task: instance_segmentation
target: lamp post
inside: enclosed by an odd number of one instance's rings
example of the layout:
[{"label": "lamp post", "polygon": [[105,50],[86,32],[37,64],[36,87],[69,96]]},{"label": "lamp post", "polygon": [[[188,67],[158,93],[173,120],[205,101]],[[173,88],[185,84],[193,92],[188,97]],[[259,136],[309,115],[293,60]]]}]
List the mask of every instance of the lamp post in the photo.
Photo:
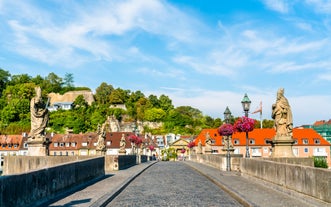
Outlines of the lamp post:
[{"label": "lamp post", "polygon": [[[245,94],[241,102],[243,107],[244,113],[245,111],[245,116],[248,117],[248,114],[250,107],[251,102],[246,93]],[[250,158],[250,156],[248,144],[248,132],[246,132],[246,158]]]},{"label": "lamp post", "polygon": [[[231,171],[231,165],[230,150],[230,137],[232,135],[230,135],[228,136],[227,137],[227,162],[226,171]],[[231,112],[228,107],[227,105],[225,112],[224,110],[224,119],[227,125],[228,123],[229,125],[229,123],[231,116]]]}]

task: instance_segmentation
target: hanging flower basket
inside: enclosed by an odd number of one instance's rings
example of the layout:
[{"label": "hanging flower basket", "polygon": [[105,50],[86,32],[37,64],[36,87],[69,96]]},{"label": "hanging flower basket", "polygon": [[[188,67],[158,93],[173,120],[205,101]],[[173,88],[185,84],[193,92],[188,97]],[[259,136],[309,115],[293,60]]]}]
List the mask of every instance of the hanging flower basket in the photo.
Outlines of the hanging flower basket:
[{"label": "hanging flower basket", "polygon": [[229,136],[233,134],[234,133],[234,129],[232,125],[230,124],[225,124],[221,125],[218,129],[218,133],[222,136]]},{"label": "hanging flower basket", "polygon": [[183,154],[187,151],[184,149],[185,148],[181,149],[181,153]]},{"label": "hanging flower basket", "polygon": [[195,142],[192,141],[188,143],[187,147],[191,149],[191,148],[195,147]]},{"label": "hanging flower basket", "polygon": [[245,117],[242,117],[236,120],[235,124],[234,122],[234,127],[236,131],[241,132],[249,132],[253,130],[254,128],[255,120],[244,116]]}]

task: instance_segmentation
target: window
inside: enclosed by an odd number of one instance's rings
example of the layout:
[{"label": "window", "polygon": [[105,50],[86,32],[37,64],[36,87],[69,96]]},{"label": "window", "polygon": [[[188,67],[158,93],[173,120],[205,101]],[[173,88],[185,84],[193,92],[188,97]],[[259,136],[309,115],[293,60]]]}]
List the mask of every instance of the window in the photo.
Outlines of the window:
[{"label": "window", "polygon": [[62,156],[62,152],[60,152],[60,156]]},{"label": "window", "polygon": [[304,139],[302,140],[304,145],[305,143],[307,146],[308,142],[309,144],[308,139]]},{"label": "window", "polygon": [[54,152],[54,156],[58,155],[56,154],[58,153]]},{"label": "window", "polygon": [[60,145],[60,147],[64,147],[64,143],[60,143],[59,147]]},{"label": "window", "polygon": [[66,150],[66,156],[68,156],[68,152]]},{"label": "window", "polygon": [[250,139],[249,142],[249,144],[254,145],[255,144],[255,140],[254,139]]},{"label": "window", "polygon": [[93,145],[96,146],[97,146],[97,142],[94,142]]},{"label": "window", "polygon": [[215,144],[215,140],[213,138],[211,141],[212,144]]},{"label": "window", "polygon": [[58,143],[56,142],[52,145],[54,145],[54,147],[58,147]]},{"label": "window", "polygon": [[314,144],[320,144],[320,140],[318,139],[314,139]]},{"label": "window", "polygon": [[271,144],[271,139],[265,139],[265,144],[267,144],[267,145]]},{"label": "window", "polygon": [[74,143],[73,141],[71,144],[72,147],[75,147],[76,145],[75,141]]},{"label": "window", "polygon": [[307,153],[309,152],[308,148],[304,148],[304,152]]},{"label": "window", "polygon": [[72,155],[74,155],[74,152],[71,152]]},{"label": "window", "polygon": [[240,143],[238,139],[234,139],[234,143],[235,145],[239,145]]},{"label": "window", "polygon": [[87,146],[87,142],[82,142],[82,146]]},{"label": "window", "polygon": [[70,143],[68,142],[66,143],[65,144],[66,147],[70,147]]},{"label": "window", "polygon": [[108,146],[112,145],[111,144],[111,141],[107,141],[106,144]]},{"label": "window", "polygon": [[294,144],[297,145],[298,144],[298,140],[296,139],[294,139]]},{"label": "window", "polygon": [[269,152],[269,148],[268,147],[264,147],[263,150],[264,153],[268,153]]}]

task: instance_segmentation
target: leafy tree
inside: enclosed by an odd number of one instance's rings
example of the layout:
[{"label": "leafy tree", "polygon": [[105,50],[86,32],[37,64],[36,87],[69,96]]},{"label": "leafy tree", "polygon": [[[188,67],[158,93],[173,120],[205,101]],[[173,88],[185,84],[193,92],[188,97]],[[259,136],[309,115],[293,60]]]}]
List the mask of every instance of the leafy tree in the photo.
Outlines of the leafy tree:
[{"label": "leafy tree", "polygon": [[162,94],[159,98],[159,103],[161,108],[166,112],[167,112],[175,107],[172,104],[172,100],[167,96]]},{"label": "leafy tree", "polygon": [[85,99],[83,95],[78,95],[74,102],[74,104],[73,102],[75,108],[80,108],[84,107],[84,108],[88,107],[88,104]]},{"label": "leafy tree", "polygon": [[62,78],[55,74],[55,73],[52,72],[48,74],[48,75],[45,79],[42,85],[43,90],[47,93],[51,93],[52,92],[56,93],[60,93],[62,89],[63,82]]},{"label": "leafy tree", "polygon": [[114,90],[113,90],[110,95],[109,100],[110,98],[110,104],[123,104],[125,103],[127,99],[127,95],[125,90],[118,88]]},{"label": "leafy tree", "polygon": [[152,108],[145,110],[145,114],[143,115],[145,115],[144,119],[148,121],[154,122],[158,122],[162,121],[165,117],[166,116],[166,112],[164,112],[164,110],[160,108]]},{"label": "leafy tree", "polygon": [[2,91],[4,90],[6,86],[9,81],[9,79],[11,76],[11,74],[7,71],[4,70],[0,68],[0,95],[2,95]]},{"label": "leafy tree", "polygon": [[35,76],[37,77],[31,78],[31,83],[32,81],[35,85],[42,86],[43,82],[45,81],[44,78],[39,75]]},{"label": "leafy tree", "polygon": [[96,90],[95,98],[98,103],[101,104],[109,104],[110,100],[110,95],[114,89],[112,85],[108,84],[104,82],[100,84],[100,85]]},{"label": "leafy tree", "polygon": [[31,82],[31,78],[32,80],[31,76],[30,76],[27,74],[22,74],[20,75],[12,75],[10,83],[10,85],[22,84]]},{"label": "leafy tree", "polygon": [[63,78],[64,82],[63,83],[64,89],[63,93],[64,93],[68,91],[70,91],[74,89],[74,78],[72,73],[66,73],[64,79]]},{"label": "leafy tree", "polygon": [[149,95],[151,96],[148,96],[148,99],[152,107],[156,108],[160,108],[160,103],[157,97],[158,96],[153,95]]}]

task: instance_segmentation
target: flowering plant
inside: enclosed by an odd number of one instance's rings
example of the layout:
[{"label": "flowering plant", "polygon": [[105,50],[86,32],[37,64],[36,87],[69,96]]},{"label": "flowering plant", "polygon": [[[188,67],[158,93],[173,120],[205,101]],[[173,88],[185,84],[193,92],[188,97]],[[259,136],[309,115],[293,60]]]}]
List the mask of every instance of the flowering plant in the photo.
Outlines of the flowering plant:
[{"label": "flowering plant", "polygon": [[150,145],[149,148],[152,152],[155,148],[153,145]]},{"label": "flowering plant", "polygon": [[183,148],[181,150],[182,155],[183,154],[184,154],[186,150]]},{"label": "flowering plant", "polygon": [[139,137],[135,135],[131,135],[127,138],[129,138],[129,141],[137,145],[141,144],[142,143],[142,139]]},{"label": "flowering plant", "polygon": [[195,146],[195,142],[192,141],[188,143],[187,147],[191,148],[190,149],[194,147]]},{"label": "flowering plant", "polygon": [[225,124],[221,125],[218,129],[218,133],[222,136],[229,136],[233,134],[234,133],[234,129],[232,125],[230,124]]},{"label": "flowering plant", "polygon": [[238,118],[234,124],[234,127],[236,131],[241,132],[249,132],[253,130],[254,128],[255,120],[244,116],[245,117]]}]

